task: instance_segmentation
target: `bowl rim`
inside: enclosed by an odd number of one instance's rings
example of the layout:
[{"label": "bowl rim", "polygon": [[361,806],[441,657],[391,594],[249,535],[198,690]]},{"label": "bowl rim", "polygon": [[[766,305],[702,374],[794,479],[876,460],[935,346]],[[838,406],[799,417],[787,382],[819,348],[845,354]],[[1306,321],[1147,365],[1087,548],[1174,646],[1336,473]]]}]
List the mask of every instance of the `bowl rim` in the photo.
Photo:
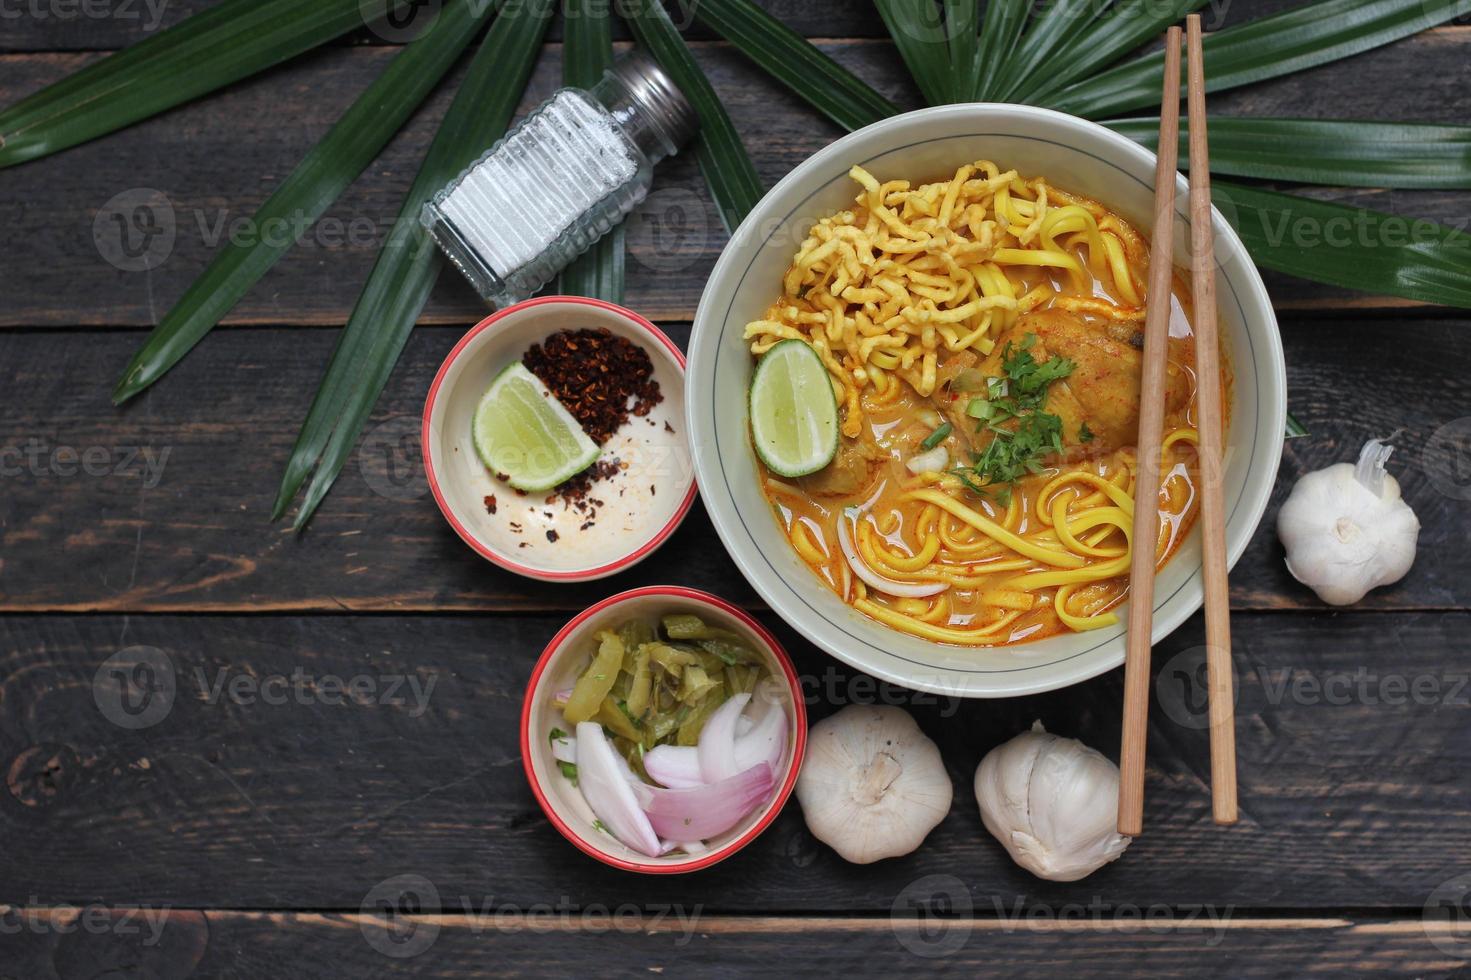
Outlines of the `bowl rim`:
[{"label": "bowl rim", "polygon": [[[811,619],[821,614],[796,608],[783,590],[799,592],[778,573],[782,586],[773,585],[764,571],[750,566],[735,525],[744,520],[725,492],[712,494],[701,492],[716,532],[745,578],[778,616],[809,641],[847,665],[906,688],[965,698],[1015,697],[1061,689],[1090,679],[1119,666],[1124,660],[1122,635],[1107,642],[1117,646],[1115,654],[1087,659],[1088,650],[1051,663],[1021,663],[1005,670],[962,671],[950,666],[931,667],[928,675],[916,677],[888,653],[888,659],[867,662],[834,642]],[[835,159],[846,164],[859,157],[859,148],[879,131],[928,122],[941,126],[987,117],[986,121],[1047,121],[1090,134],[1120,156],[1115,159],[1155,172],[1157,154],[1094,121],[1049,109],[1005,103],[976,103],[932,107],[892,116],[843,136],[806,157],[771,188],[735,231],[710,274],[695,315],[689,349],[693,361],[713,363],[718,335],[712,324],[723,316],[714,310],[718,283],[730,281],[739,261],[764,244],[774,227],[771,202],[799,187]],[[1213,226],[1229,246],[1228,253],[1243,259],[1242,295],[1249,300],[1264,329],[1248,332],[1266,344],[1269,373],[1260,376],[1260,389],[1271,394],[1271,405],[1262,406],[1262,413],[1273,412],[1275,453],[1263,459],[1261,477],[1248,483],[1238,504],[1243,509],[1238,525],[1247,530],[1232,544],[1228,533],[1228,568],[1234,567],[1261,526],[1281,462],[1287,388],[1284,356],[1275,312],[1259,271],[1230,222],[1213,206]],[[1197,595],[1167,612],[1156,607],[1151,642],[1157,645],[1203,605],[1203,588],[1196,568],[1181,586]],[[698,423],[698,400],[686,399],[686,426],[690,432],[697,479],[708,475],[709,462],[697,444],[706,427]],[[1055,676],[1045,670],[1069,660],[1078,665]],[[1185,176],[1176,171],[1177,197]],[[1043,640],[1021,647],[1034,650]],[[965,135],[959,131],[934,137]]]},{"label": "bowl rim", "polygon": [[[526,687],[520,719],[520,749],[525,775],[535,798],[552,825],[578,849],[609,866],[645,874],[683,874],[707,868],[735,854],[762,833],[777,818],[793,792],[805,754],[808,726],[800,678],[785,648],[765,626],[740,607],[707,592],[682,586],[654,585],[623,591],[589,606],[566,623],[546,645],[535,664]],[[763,817],[743,835],[720,848],[691,857],[689,861],[676,864],[652,864],[622,859],[598,850],[576,833],[558,814],[543,789],[531,761],[531,722],[538,683],[571,633],[593,616],[633,599],[653,596],[672,596],[711,606],[732,616],[755,633],[782,668],[791,697],[795,719],[791,759],[786,773]]]},{"label": "bowl rim", "polygon": [[687,360],[679,347],[661,330],[645,317],[623,306],[595,298],[557,295],[535,298],[512,305],[488,315],[467,331],[443,360],[426,395],[421,420],[421,449],[428,483],[439,510],[460,538],[483,558],[512,572],[536,580],[558,582],[590,581],[611,575],[637,564],[658,549],[687,517],[698,492],[698,479],[693,477],[684,498],[663,527],[642,545],[617,559],[584,569],[550,570],[523,564],[497,551],[482,541],[459,519],[443,493],[434,461],[435,444],[431,438],[431,420],[439,392],[449,370],[475,338],[511,314],[546,305],[590,306],[620,316],[668,351],[683,385]]}]

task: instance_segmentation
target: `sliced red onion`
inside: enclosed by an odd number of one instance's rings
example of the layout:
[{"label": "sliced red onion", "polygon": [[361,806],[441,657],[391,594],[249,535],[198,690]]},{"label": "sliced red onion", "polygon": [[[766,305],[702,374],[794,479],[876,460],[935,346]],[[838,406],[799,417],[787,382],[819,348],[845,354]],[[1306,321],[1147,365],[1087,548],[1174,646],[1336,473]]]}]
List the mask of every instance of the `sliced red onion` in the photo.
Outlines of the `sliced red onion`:
[{"label": "sliced red onion", "polygon": [[553,756],[557,761],[570,764],[576,762],[576,739],[572,736],[553,736],[550,740]]},{"label": "sliced red onion", "polygon": [[[597,722],[582,722],[576,726],[578,785],[593,813],[621,843],[648,856],[659,856],[660,844],[650,820],[641,808],[641,795],[629,781],[630,771],[626,762],[614,749]],[[666,834],[667,837],[689,836]]]},{"label": "sliced red onion", "polygon": [[570,700],[574,689],[569,687],[554,693],[553,698],[553,705],[557,707],[564,707]]},{"label": "sliced red onion", "polygon": [[[738,719],[736,730],[746,727],[748,731],[734,740],[734,755],[737,773],[761,762],[768,764],[775,775],[785,750],[788,720],[782,705],[771,705],[759,722],[752,723],[745,712]],[[661,745],[647,752],[644,757],[644,768],[651,778],[668,788],[690,788],[706,784],[700,767],[698,749],[694,747]]]},{"label": "sliced red onion", "polygon": [[692,746],[659,745],[645,753],[643,761],[645,770],[653,780],[669,788],[688,788],[703,785],[697,749]]},{"label": "sliced red onion", "polygon": [[854,544],[852,533],[848,529],[848,521],[845,513],[837,522],[839,543],[844,555],[854,574],[871,587],[886,594],[906,598],[923,598],[945,591],[949,586],[945,583],[905,583],[886,578],[871,570],[862,560]]},{"label": "sliced red onion", "polygon": [[758,763],[765,763],[775,777],[786,747],[787,725],[786,713],[782,705],[776,704],[770,706],[765,715],[749,734],[737,739],[735,745],[735,758],[738,769],[744,770]]},{"label": "sliced red onion", "polygon": [[646,808],[648,822],[661,837],[674,840],[707,840],[733,828],[767,797],[774,785],[771,769],[761,762],[736,775],[705,786],[682,789],[651,788],[651,799]]},{"label": "sliced red onion", "polygon": [[697,749],[701,778],[704,783],[713,784],[734,776],[740,771],[736,763],[735,752],[735,725],[750,698],[749,693],[740,693],[733,696],[720,706],[706,721],[698,740]]},{"label": "sliced red onion", "polygon": [[739,738],[748,734],[754,726],[754,722],[747,714],[743,713],[737,720],[735,731],[736,738]]}]

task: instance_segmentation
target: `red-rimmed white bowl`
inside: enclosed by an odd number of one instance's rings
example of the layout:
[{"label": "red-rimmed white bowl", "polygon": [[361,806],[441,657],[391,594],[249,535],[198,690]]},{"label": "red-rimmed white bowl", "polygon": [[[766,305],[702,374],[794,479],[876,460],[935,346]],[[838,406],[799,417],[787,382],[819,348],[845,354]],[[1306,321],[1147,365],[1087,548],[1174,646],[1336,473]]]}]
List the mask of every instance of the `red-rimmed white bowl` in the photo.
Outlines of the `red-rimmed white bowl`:
[{"label": "red-rimmed white bowl", "polygon": [[[647,319],[623,307],[586,297],[535,298],[494,313],[472,328],[446,357],[430,388],[423,413],[422,444],[428,482],[438,506],[457,534],[481,556],[518,574],[546,581],[580,581],[600,578],[628,568],[655,551],[682,522],[694,500],[696,489],[684,418],[684,357],[677,346]],[[604,327],[648,352],[663,399],[646,417],[633,417],[603,445],[604,459],[618,458],[623,471],[594,485],[589,495],[603,502],[594,514],[549,498],[549,493],[521,495],[482,464],[472,444],[474,410],[496,374],[554,331]]]},{"label": "red-rimmed white bowl", "polygon": [[[586,854],[614,867],[649,874],[685,873],[709,867],[730,856],[757,837],[775,818],[793,790],[805,750],[807,723],[800,682],[788,655],[770,632],[744,611],[708,593],[676,586],[652,586],[619,593],[586,609],[562,628],[546,647],[533,670],[524,701],[521,722],[521,755],[531,789],[547,816],[560,833]],[[654,621],[668,613],[691,613],[713,625],[734,630],[766,657],[773,681],[758,687],[755,697],[773,697],[788,715],[789,739],[772,798],[729,832],[708,842],[709,850],[696,855],[677,853],[651,858],[626,847],[594,826],[594,817],[580,791],[562,775],[552,753],[549,737],[552,728],[566,726],[553,702],[555,693],[572,686],[592,655],[594,633],[638,617]]]}]

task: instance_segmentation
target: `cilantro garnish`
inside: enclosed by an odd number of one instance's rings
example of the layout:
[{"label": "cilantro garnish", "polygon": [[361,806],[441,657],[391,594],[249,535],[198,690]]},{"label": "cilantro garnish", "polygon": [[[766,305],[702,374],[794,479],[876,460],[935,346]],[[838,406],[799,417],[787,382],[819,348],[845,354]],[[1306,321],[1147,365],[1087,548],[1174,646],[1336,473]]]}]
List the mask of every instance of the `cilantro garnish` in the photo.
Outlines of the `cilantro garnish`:
[{"label": "cilantro garnish", "polygon": [[1070,375],[1077,365],[1063,356],[1038,362],[1031,353],[1037,339],[1034,334],[1027,334],[1019,345],[1008,344],[1002,353],[1002,369],[1006,377],[987,378],[985,397],[972,398],[965,413],[977,421],[977,432],[991,432],[992,438],[983,451],[972,454],[972,466],[953,471],[971,491],[984,495],[992,495],[1002,506],[1010,503],[1010,485],[1023,477],[1041,472],[1046,456],[1063,452],[1061,418],[1044,410],[1050,385]]}]

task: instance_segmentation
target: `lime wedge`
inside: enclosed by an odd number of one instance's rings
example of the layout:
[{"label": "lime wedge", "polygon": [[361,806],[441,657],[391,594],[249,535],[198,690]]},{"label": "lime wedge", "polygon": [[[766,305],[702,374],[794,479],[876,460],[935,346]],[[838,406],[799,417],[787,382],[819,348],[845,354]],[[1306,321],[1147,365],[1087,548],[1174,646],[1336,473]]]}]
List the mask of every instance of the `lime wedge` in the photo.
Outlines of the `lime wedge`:
[{"label": "lime wedge", "polygon": [[750,388],[750,414],[754,447],[764,464],[780,476],[797,477],[817,472],[833,460],[839,444],[838,408],[829,374],[815,351],[802,340],[785,340],[772,347],[758,362]]},{"label": "lime wedge", "polygon": [[574,417],[527,368],[518,361],[502,371],[494,380],[476,409],[473,425],[473,442],[481,461],[495,473],[507,475],[512,488],[533,492],[551,489],[590,466],[600,456],[600,448],[584,432]]}]

